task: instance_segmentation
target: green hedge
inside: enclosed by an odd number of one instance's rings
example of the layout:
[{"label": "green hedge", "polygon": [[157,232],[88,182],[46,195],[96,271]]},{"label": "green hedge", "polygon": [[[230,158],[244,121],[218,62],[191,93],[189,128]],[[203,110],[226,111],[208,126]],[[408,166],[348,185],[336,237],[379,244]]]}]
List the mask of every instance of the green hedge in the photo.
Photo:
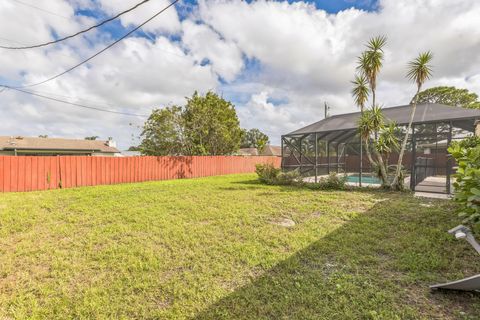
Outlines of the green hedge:
[{"label": "green hedge", "polygon": [[480,227],[480,137],[470,137],[461,141],[452,143],[448,150],[455,159],[458,165],[457,171],[454,175],[457,181],[453,184],[455,188],[454,200],[461,205],[459,216],[463,218],[463,223],[476,227]]}]

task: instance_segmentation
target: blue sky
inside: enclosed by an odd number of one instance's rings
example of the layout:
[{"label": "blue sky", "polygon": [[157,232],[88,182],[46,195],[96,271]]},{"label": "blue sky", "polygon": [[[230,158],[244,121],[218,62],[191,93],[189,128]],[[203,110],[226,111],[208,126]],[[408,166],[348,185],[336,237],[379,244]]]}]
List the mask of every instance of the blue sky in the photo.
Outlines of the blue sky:
[{"label": "blue sky", "polygon": [[330,13],[336,13],[343,10],[353,7],[359,9],[368,11],[372,11],[376,10],[377,2],[376,0],[362,0],[358,1],[352,0],[319,0],[315,1],[306,1],[314,3],[318,9],[322,9]]}]

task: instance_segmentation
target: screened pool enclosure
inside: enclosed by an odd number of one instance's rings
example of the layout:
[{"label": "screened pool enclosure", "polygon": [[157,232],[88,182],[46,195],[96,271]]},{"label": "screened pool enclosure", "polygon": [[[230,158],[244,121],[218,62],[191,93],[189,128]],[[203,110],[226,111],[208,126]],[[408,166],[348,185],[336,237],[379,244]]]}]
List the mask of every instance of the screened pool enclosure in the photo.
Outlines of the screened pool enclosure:
[{"label": "screened pool enclosure", "polygon": [[[293,170],[297,169],[306,180],[314,182],[333,172],[347,176],[347,182],[352,185],[365,186],[376,185],[380,183],[373,171],[366,155],[365,147],[360,141],[357,126],[360,112],[332,116],[282,136],[282,170]],[[413,190],[418,191],[445,193],[452,193],[451,176],[454,172],[456,166],[453,159],[448,155],[447,148],[452,141],[461,139],[474,134],[476,124],[480,118],[480,110],[465,109],[438,104],[419,104],[417,108],[406,152],[403,158],[403,166],[406,173],[405,184]],[[407,105],[382,109],[386,120],[396,122],[399,127],[399,137],[403,137],[408,124],[411,106]],[[396,165],[398,158],[398,152],[392,152],[386,159],[389,165]]]}]

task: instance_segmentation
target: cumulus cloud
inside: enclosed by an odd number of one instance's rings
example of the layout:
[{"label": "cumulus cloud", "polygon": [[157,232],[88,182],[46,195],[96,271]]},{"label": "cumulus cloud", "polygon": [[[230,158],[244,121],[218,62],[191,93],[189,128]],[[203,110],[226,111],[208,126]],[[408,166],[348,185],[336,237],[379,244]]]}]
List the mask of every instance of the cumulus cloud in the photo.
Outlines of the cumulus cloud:
[{"label": "cumulus cloud", "polygon": [[183,35],[182,40],[184,45],[198,61],[208,60],[211,64],[214,71],[223,78],[228,81],[233,81],[243,67],[243,60],[242,53],[233,41],[226,41],[220,37],[217,33],[207,26],[203,24],[199,24],[189,20],[183,21]]},{"label": "cumulus cloud", "polygon": [[[279,143],[279,136],[323,118],[323,103],[328,101],[332,114],[356,111],[350,93],[350,82],[355,72],[355,60],[363,49],[363,45],[371,36],[383,34],[388,37],[384,67],[379,77],[378,100],[386,106],[408,103],[416,88],[405,79],[405,64],[421,51],[432,50],[434,54],[434,77],[426,86],[453,85],[480,93],[480,3],[475,0],[448,1],[436,0],[378,1],[377,11],[369,12],[352,8],[331,15],[309,3],[264,1],[248,2],[237,0],[202,0],[181,15],[173,7],[143,28],[144,33],[137,33],[78,69],[54,81],[31,89],[84,104],[133,113],[148,114],[152,108],[181,103],[196,90],[202,91],[215,90],[236,104],[242,126],[248,128],[257,127],[269,134],[272,142]],[[32,97],[8,90],[0,94],[0,116],[7,121],[0,129],[2,135],[39,135],[80,137],[92,135],[113,136],[123,149],[136,141],[131,136],[138,137],[138,127],[144,119],[90,111]],[[7,1],[0,2],[0,43],[5,44],[42,42],[77,31],[94,23],[95,18],[78,9],[98,10],[99,16],[109,16],[132,6],[137,0],[122,1],[102,0],[95,2],[81,0],[35,1],[36,6],[58,14],[51,14]],[[154,0],[120,19],[121,27],[114,33],[102,29],[53,47],[24,51],[2,51],[0,58],[0,79],[2,83],[23,84],[42,80],[62,71],[106,46],[117,36],[141,22],[167,4],[167,0]]]},{"label": "cumulus cloud", "polygon": [[[161,0],[159,1],[150,1],[142,5],[135,10],[124,15],[119,19],[124,26],[136,26],[141,21],[147,20],[157,12],[161,10],[171,3],[167,0]],[[180,22],[176,10],[169,9],[162,14],[161,18],[155,19],[143,27],[143,30],[154,33],[162,32],[173,33],[180,31]],[[141,1],[138,0],[125,0],[121,1],[121,7],[118,0],[100,0],[100,8],[110,15],[114,15],[135,5]]]}]

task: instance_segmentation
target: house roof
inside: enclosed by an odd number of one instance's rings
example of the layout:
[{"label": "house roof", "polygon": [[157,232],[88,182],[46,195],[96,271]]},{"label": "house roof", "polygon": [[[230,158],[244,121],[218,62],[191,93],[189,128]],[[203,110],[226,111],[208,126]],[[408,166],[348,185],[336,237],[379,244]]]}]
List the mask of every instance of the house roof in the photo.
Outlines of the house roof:
[{"label": "house roof", "polygon": [[266,145],[264,149],[262,150],[261,155],[268,156],[281,156],[281,148],[280,146]]},{"label": "house roof", "polygon": [[119,151],[117,148],[109,146],[107,141],[97,140],[86,140],[74,139],[52,138],[26,137],[20,137],[0,136],[0,150],[67,150],[72,151],[76,150],[83,151],[91,151],[109,153],[118,153]]},{"label": "house roof", "polygon": [[[466,119],[480,119],[480,110],[472,109],[466,109],[457,107],[453,107],[441,104],[431,103],[433,104],[418,104],[413,123],[437,122],[442,121]],[[312,133],[317,132],[323,132],[356,129],[358,120],[360,116],[360,112],[336,115],[330,117],[314,123],[290,133],[288,135]],[[383,112],[387,120],[394,121],[400,125],[408,124],[410,115],[411,105],[403,105],[394,107],[384,108]]]},{"label": "house roof", "polygon": [[266,145],[262,151],[263,152],[259,152],[257,148],[243,148],[239,149],[238,154],[242,155],[261,156],[281,156],[281,147],[279,146]]},{"label": "house roof", "polygon": [[257,148],[240,148],[238,152],[239,155],[243,155],[250,156],[248,155],[259,156]]}]

